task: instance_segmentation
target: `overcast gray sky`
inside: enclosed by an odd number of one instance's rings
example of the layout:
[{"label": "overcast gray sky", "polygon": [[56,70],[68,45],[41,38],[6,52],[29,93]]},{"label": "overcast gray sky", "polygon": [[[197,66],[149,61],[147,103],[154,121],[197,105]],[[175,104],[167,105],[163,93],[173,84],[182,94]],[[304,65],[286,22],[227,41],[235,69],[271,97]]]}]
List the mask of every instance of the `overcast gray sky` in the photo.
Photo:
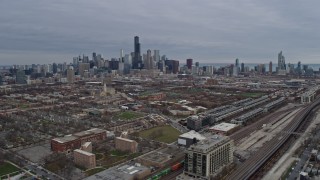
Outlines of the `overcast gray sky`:
[{"label": "overcast gray sky", "polygon": [[118,57],[121,47],[127,53],[133,52],[133,37],[136,35],[140,36],[141,48],[144,53],[148,49],[159,49],[161,54],[165,54],[170,58],[179,60],[184,63],[186,58],[192,58],[196,61],[215,63],[225,62],[233,63],[235,58],[239,58],[241,62],[250,63],[267,63],[272,60],[275,64],[277,60],[277,53],[282,49],[287,62],[295,63],[299,61],[306,63],[320,63],[320,0],[292,0],[288,1],[268,0],[149,0],[1,0],[0,11],[0,65],[63,62],[71,62],[73,56],[84,54],[91,55],[93,51],[103,54],[104,58]]}]

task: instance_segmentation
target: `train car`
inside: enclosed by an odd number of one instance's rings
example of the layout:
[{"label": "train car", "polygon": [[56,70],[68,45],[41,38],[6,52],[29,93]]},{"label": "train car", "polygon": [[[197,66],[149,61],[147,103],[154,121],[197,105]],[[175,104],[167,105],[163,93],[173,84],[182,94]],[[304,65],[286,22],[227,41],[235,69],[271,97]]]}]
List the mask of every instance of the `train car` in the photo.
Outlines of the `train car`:
[{"label": "train car", "polygon": [[174,164],[176,165],[171,166],[171,171],[175,171],[181,168],[182,166],[182,165],[179,161],[179,163]]}]

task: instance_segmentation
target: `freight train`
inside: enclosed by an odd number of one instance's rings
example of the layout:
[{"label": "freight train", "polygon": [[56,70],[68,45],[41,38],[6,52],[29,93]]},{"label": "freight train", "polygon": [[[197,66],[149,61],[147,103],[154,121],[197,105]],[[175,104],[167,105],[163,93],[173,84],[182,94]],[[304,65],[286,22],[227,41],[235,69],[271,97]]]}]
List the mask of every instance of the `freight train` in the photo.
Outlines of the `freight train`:
[{"label": "freight train", "polygon": [[184,162],[184,160],[181,161],[173,165],[172,166],[161,171],[149,178],[146,180],[157,180],[166,175],[172,172],[179,170],[181,168],[183,168]]}]

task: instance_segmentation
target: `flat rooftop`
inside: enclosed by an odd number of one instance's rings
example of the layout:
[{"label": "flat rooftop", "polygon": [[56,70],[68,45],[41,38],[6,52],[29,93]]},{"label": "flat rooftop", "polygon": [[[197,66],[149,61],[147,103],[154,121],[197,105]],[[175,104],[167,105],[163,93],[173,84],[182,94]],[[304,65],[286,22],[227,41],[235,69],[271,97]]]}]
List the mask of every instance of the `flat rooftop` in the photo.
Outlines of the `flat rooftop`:
[{"label": "flat rooftop", "polygon": [[206,153],[208,151],[212,148],[220,146],[220,144],[224,144],[225,142],[229,141],[229,137],[221,135],[215,134],[216,135],[209,136],[204,140],[200,141],[195,144],[191,145],[188,149],[189,150],[202,153]]},{"label": "flat rooftop", "polygon": [[196,138],[198,140],[202,140],[206,139],[206,137],[197,132],[193,130],[192,130],[188,132],[180,135],[179,138],[184,138],[191,139]]},{"label": "flat rooftop", "polygon": [[68,135],[63,137],[58,138],[54,138],[53,140],[59,142],[60,143],[64,143],[76,140],[79,138],[77,137],[72,135]]},{"label": "flat rooftop", "polygon": [[94,134],[94,133],[87,131],[83,131],[81,132],[75,133],[72,135],[79,137],[81,137],[89,135]]},{"label": "flat rooftop", "polygon": [[126,164],[126,165],[110,168],[108,169],[91,176],[90,176],[84,179],[87,180],[121,180],[130,179],[137,174],[139,174],[146,171],[150,171],[150,169],[144,166],[140,165],[132,165]]},{"label": "flat rooftop", "polygon": [[164,163],[171,159],[171,157],[170,159],[171,155],[164,153],[155,151],[150,153],[149,153],[141,157],[144,161],[145,160],[158,163]]},{"label": "flat rooftop", "polygon": [[81,137],[87,136],[90,135],[97,134],[105,132],[106,133],[107,131],[102,129],[94,128],[95,129],[86,130],[88,131],[83,131],[76,133],[75,133],[71,135],[67,135],[63,137],[55,138],[52,140],[56,141],[60,143],[64,143],[68,142],[73,141]]},{"label": "flat rooftop", "polygon": [[85,151],[84,151],[80,149],[77,149],[73,151],[76,152],[83,154],[87,156],[94,156],[95,154]]},{"label": "flat rooftop", "polygon": [[209,128],[210,130],[214,130],[226,132],[240,125],[230,123],[226,123],[224,122],[222,123],[221,123]]},{"label": "flat rooftop", "polygon": [[134,142],[136,141],[132,140],[120,137],[116,137],[116,139],[117,139],[129,142]]}]

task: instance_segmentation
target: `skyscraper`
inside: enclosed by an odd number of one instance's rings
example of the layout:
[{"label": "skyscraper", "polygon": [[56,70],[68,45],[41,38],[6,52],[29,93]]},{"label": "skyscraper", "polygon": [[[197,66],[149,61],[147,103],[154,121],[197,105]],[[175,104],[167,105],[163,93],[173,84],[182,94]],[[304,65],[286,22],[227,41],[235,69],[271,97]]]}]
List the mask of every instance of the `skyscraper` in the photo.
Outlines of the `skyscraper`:
[{"label": "skyscraper", "polygon": [[145,59],[144,68],[147,69],[152,69],[152,64],[154,64],[150,61],[152,61],[151,52],[151,51],[149,48],[147,51],[146,61]]},{"label": "skyscraper", "polygon": [[239,60],[238,57],[235,61],[235,66],[233,68],[233,76],[238,76],[239,72],[239,67],[240,69],[239,64]]},{"label": "skyscraper", "polygon": [[67,79],[68,83],[73,83],[74,81],[74,71],[73,67],[69,67],[69,69],[67,71]]},{"label": "skyscraper", "polygon": [[245,70],[244,63],[241,63],[241,72],[244,72]]},{"label": "skyscraper", "polygon": [[18,70],[16,74],[16,83],[19,84],[25,84],[28,82],[26,81],[27,79],[25,75],[25,71],[23,70]]},{"label": "skyscraper", "polygon": [[122,62],[124,61],[124,53],[123,49],[120,49],[120,57],[119,61]]},{"label": "skyscraper", "polygon": [[270,61],[269,64],[269,74],[272,74],[272,61]]},{"label": "skyscraper", "polygon": [[154,50],[154,55],[153,59],[157,64],[160,60],[160,51],[158,50]]},{"label": "skyscraper", "polygon": [[239,67],[239,61],[238,57],[235,61],[235,66],[238,67]]},{"label": "skyscraper", "polygon": [[280,53],[278,55],[278,70],[286,70],[285,58],[282,54],[282,51],[280,51]]},{"label": "skyscraper", "polygon": [[190,69],[192,68],[193,63],[193,59],[187,59],[186,62],[187,68]]},{"label": "skyscraper", "polygon": [[124,57],[124,74],[129,74],[130,72],[130,70],[132,66],[132,58],[131,54],[126,54]]},{"label": "skyscraper", "polygon": [[92,54],[92,60],[95,61],[96,61],[96,57],[97,55],[94,51]]},{"label": "skyscraper", "polygon": [[143,68],[142,63],[141,56],[141,52],[140,47],[141,49],[140,45],[141,46],[139,42],[139,38],[140,37],[136,36],[134,38],[134,54],[132,68],[135,69],[141,69]]}]

